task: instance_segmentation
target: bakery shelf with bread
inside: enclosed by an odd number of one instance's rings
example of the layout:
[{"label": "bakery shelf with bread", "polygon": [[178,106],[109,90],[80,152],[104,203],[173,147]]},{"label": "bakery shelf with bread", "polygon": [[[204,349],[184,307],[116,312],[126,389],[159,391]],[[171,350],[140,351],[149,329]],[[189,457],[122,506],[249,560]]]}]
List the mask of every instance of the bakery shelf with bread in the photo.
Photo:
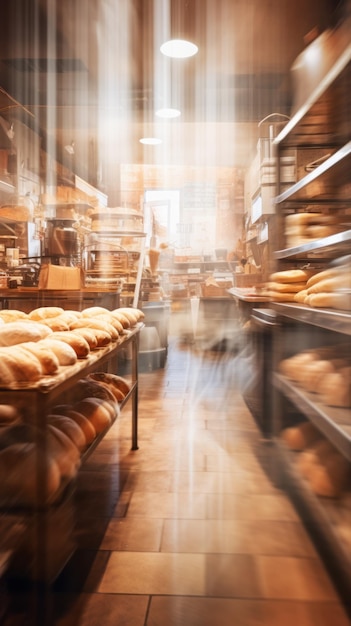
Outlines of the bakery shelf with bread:
[{"label": "bakery shelf with bread", "polygon": [[[350,107],[351,81],[351,20],[347,19],[328,33],[328,42],[320,35],[300,55],[293,66],[297,89],[290,119],[273,141],[277,159],[277,187],[275,200],[277,227],[277,244],[272,256],[274,274],[266,287],[271,299],[270,306],[275,312],[279,323],[273,339],[273,369],[271,377],[273,397],[273,439],[277,455],[276,476],[284,476],[284,486],[308,524],[310,532],[341,585],[349,599],[351,591],[351,488],[350,479],[351,445],[351,204],[350,167],[351,162]],[[289,186],[281,184],[280,175],[285,154],[296,153],[297,180]],[[314,50],[321,60],[313,77],[310,71],[309,54]],[[310,272],[300,284],[292,278],[301,270]],[[291,413],[295,419],[288,423]]]},{"label": "bakery shelf with bread", "polygon": [[[80,468],[111,427],[127,401],[131,400],[131,449],[138,449],[138,370],[137,363],[139,332],[143,325],[143,311],[125,306],[109,312],[102,307],[89,307],[79,312],[62,310],[58,307],[40,307],[27,314],[14,311],[0,311],[0,470],[0,507],[2,515],[18,515],[19,520],[24,517],[32,528],[30,540],[33,562],[29,576],[46,580],[47,574],[53,581],[63,564],[60,555],[48,545],[44,549],[32,538],[40,536],[42,542],[53,540],[46,534],[47,520],[56,517],[69,500]],[[114,370],[120,350],[131,350],[130,372],[122,377]],[[67,530],[69,549],[73,551],[72,528]],[[69,556],[65,546],[61,556],[66,561]],[[55,330],[52,326],[54,320],[59,321],[59,330]]]}]

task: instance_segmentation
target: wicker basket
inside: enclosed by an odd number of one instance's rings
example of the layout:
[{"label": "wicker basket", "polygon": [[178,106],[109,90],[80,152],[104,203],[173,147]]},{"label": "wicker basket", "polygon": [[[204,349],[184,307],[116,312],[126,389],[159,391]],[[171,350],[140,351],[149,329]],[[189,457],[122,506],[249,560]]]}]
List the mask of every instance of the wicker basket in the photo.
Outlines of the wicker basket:
[{"label": "wicker basket", "polygon": [[215,297],[213,298],[220,297],[224,297],[228,296],[227,290],[231,288],[233,285],[231,281],[221,281],[218,285],[202,283],[201,288],[202,297],[206,297],[208,298]]}]

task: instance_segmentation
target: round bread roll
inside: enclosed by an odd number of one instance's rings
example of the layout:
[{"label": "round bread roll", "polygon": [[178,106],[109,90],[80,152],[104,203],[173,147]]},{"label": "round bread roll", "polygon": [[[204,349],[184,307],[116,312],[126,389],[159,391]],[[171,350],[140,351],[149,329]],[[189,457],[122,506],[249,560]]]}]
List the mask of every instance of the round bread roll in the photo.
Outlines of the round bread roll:
[{"label": "round bread roll", "polygon": [[65,312],[62,307],[49,306],[43,307],[39,307],[31,311],[28,315],[29,319],[37,321],[41,321],[45,319],[52,318],[56,317]]},{"label": "round bread roll", "polygon": [[[77,334],[82,336],[88,343],[91,351],[98,347],[98,340],[96,334],[94,333],[94,329],[88,328],[83,328],[77,328],[73,331]],[[107,343],[110,343],[110,338],[109,336],[106,332],[105,335],[107,338]]]},{"label": "round bread roll", "polygon": [[73,410],[84,415],[93,425],[97,434],[98,435],[111,425],[111,418],[109,412],[103,404],[103,400],[92,397],[88,397],[78,402],[73,405]]},{"label": "round bread roll", "polygon": [[[0,482],[0,503],[13,506],[36,506],[38,502],[37,473],[36,469],[37,463],[37,449],[35,443],[16,443],[0,451],[0,471],[2,478]],[[45,487],[44,498],[44,504],[52,500],[59,488],[61,479],[60,471],[58,465],[52,457],[48,455],[46,461],[46,474],[44,483]]]},{"label": "round bread roll", "polygon": [[59,362],[60,366],[67,366],[75,364],[77,361],[77,355],[74,349],[68,344],[59,339],[51,338],[47,338],[40,341],[40,345],[51,350],[55,355]]},{"label": "round bread roll", "polygon": [[73,348],[78,358],[86,358],[90,352],[90,348],[88,343],[84,337],[71,331],[64,331],[60,332],[53,332],[52,337],[54,339],[56,339],[68,344]]},{"label": "round bread roll", "polygon": [[118,332],[112,325],[107,322],[103,320],[99,320],[99,318],[94,319],[86,317],[83,317],[78,320],[70,325],[70,329],[73,330],[84,327],[90,328],[94,328],[109,333],[111,340],[116,340],[119,336]]},{"label": "round bread roll", "polygon": [[304,422],[294,426],[285,428],[281,433],[281,438],[286,444],[289,448],[296,451],[303,450],[319,439],[321,435],[318,429],[310,422]]},{"label": "round bread roll", "polygon": [[[94,372],[88,376],[88,379],[102,383],[107,384],[113,393],[117,392],[122,392],[124,398],[130,392],[131,386],[129,382],[124,378],[120,376],[114,374],[102,372]],[[121,395],[118,393],[118,399]]]},{"label": "round bread roll", "polygon": [[19,345],[22,349],[27,351],[29,355],[34,356],[38,359],[41,365],[43,375],[54,375],[58,372],[60,365],[59,361],[57,357],[53,351],[47,347],[43,346],[41,341],[37,342],[26,342]]},{"label": "round bread roll", "polygon": [[78,449],[69,437],[64,433],[53,425],[49,423],[46,428],[47,430],[47,449],[48,453],[56,462],[60,471],[61,477],[67,479],[72,479],[76,476],[80,463],[80,453]]},{"label": "round bread roll", "polygon": [[23,320],[6,323],[0,326],[0,346],[6,347],[29,341],[38,341],[52,333],[51,329],[43,325]]},{"label": "round bread roll", "polygon": [[47,422],[51,424],[60,430],[68,436],[80,452],[86,447],[86,439],[84,434],[80,426],[73,420],[68,416],[57,414],[49,414],[47,417]]}]

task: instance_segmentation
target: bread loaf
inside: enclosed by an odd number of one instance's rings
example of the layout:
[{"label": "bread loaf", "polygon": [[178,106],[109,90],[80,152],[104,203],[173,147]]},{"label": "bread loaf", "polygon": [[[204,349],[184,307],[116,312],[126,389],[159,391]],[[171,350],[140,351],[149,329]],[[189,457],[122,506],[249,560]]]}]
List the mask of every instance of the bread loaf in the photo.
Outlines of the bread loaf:
[{"label": "bread loaf", "polygon": [[329,292],[333,292],[337,291],[341,289],[347,289],[351,290],[351,271],[349,272],[341,272],[340,274],[329,277],[318,281],[312,285],[307,288],[308,294],[315,293]]},{"label": "bread loaf", "polygon": [[67,479],[72,479],[76,476],[80,463],[80,454],[78,449],[68,436],[51,424],[48,424],[46,428],[47,430],[47,449],[48,453],[56,462],[60,471],[61,477]]},{"label": "bread loaf", "polygon": [[51,338],[56,339],[68,344],[69,346],[73,348],[78,358],[86,358],[90,352],[90,348],[88,342],[82,336],[71,331],[64,331],[60,332],[54,332]]},{"label": "bread loaf", "polygon": [[48,318],[43,320],[42,323],[49,327],[50,328],[54,331],[65,331],[69,330],[69,325],[67,321],[58,316],[59,317]]},{"label": "bread loaf", "polygon": [[141,318],[140,312],[138,309],[134,309],[130,307],[119,307],[117,310],[117,315],[120,314],[124,315],[129,321],[131,326],[134,326]]},{"label": "bread loaf", "polygon": [[20,320],[18,321],[9,322],[0,326],[0,346],[10,346],[29,341],[38,341],[51,334],[53,332],[49,328],[42,324],[39,324],[25,320]]},{"label": "bread loaf", "polygon": [[[98,346],[98,339],[94,331],[95,330],[90,328],[86,328],[82,327],[84,328],[77,328],[73,331],[77,334],[82,336],[88,342],[90,350],[95,350]],[[107,337],[107,342],[105,345],[110,342],[110,338],[108,334],[106,333],[105,332],[105,337]]]},{"label": "bread loaf", "polygon": [[308,294],[307,289],[303,289],[299,291],[294,295],[294,301],[298,303],[304,304],[307,296]]},{"label": "bread loaf", "polygon": [[315,467],[324,464],[329,456],[334,454],[336,450],[334,446],[326,438],[322,437],[318,439],[304,450],[300,454],[297,461],[298,467],[302,475],[308,480]]},{"label": "bread loaf", "polygon": [[135,317],[137,322],[142,320],[143,318],[144,320],[145,314],[143,310],[141,309],[133,307],[119,307],[111,312],[113,313],[111,314],[118,313],[116,314],[121,313],[127,316],[133,316],[134,319]]},{"label": "bread loaf", "polygon": [[81,311],[83,317],[93,318],[98,315],[103,314],[109,313],[109,311],[107,308],[99,306],[90,306],[92,307],[87,307]]},{"label": "bread loaf", "polygon": [[39,307],[31,311],[28,315],[29,319],[37,321],[41,321],[49,318],[53,318],[58,316],[63,313],[64,313],[64,309],[61,307],[49,306]]},{"label": "bread loaf", "polygon": [[319,496],[332,498],[339,497],[348,485],[350,477],[350,462],[337,452],[336,452],[327,458],[323,464],[315,465],[311,470],[309,476],[309,483],[314,493]]},{"label": "bread loaf", "polygon": [[270,275],[270,280],[274,282],[287,283],[305,283],[314,271],[303,270],[301,269],[293,269],[291,270],[285,270],[276,272]]},{"label": "bread loaf", "polygon": [[109,312],[105,314],[100,314],[96,316],[96,320],[103,322],[107,322],[108,324],[113,326],[116,331],[117,331],[118,335],[123,334],[124,330],[124,328],[122,324],[117,318],[118,317],[111,315]]},{"label": "bread loaf", "polygon": [[5,322],[11,322],[15,321],[24,320],[28,317],[26,313],[22,311],[14,309],[4,309],[0,310],[0,319],[1,319]]},{"label": "bread loaf", "polygon": [[85,436],[85,441],[86,445],[90,445],[96,437],[96,431],[93,425],[83,414],[73,410],[72,405],[58,405],[52,409],[55,413],[55,414],[67,416],[68,417],[78,424]]},{"label": "bread loaf", "polygon": [[323,387],[326,374],[334,372],[335,370],[332,360],[323,360],[317,359],[314,361],[306,364],[305,366],[303,375],[300,379],[301,384],[307,391],[312,392],[317,392],[320,386]]},{"label": "bread loaf", "polygon": [[314,293],[308,294],[305,300],[305,303],[312,307],[321,308],[329,308],[350,311],[351,309],[351,292],[341,292],[336,292]]},{"label": "bread loaf", "polygon": [[110,340],[114,340],[118,339],[119,335],[117,330],[113,326],[107,322],[101,320],[99,321],[98,317],[94,319],[86,317],[83,317],[74,322],[70,325],[70,329],[74,330],[77,328],[94,328],[104,332],[108,332],[110,336]]},{"label": "bread loaf", "polygon": [[268,286],[268,289],[282,293],[296,293],[300,291],[305,287],[306,283],[302,282],[290,283],[269,282],[267,286]]},{"label": "bread loaf", "polygon": [[288,427],[284,429],[281,433],[281,437],[282,439],[290,449],[297,451],[303,450],[319,439],[321,436],[320,431],[310,422],[304,422],[294,426]]},{"label": "bread loaf", "polygon": [[94,372],[88,376],[88,379],[107,385],[112,392],[115,396],[118,401],[120,401],[124,399],[130,391],[131,385],[128,380],[120,376],[114,374],[102,372]]},{"label": "bread loaf", "polygon": [[39,361],[41,365],[43,375],[54,375],[58,372],[60,365],[58,358],[55,354],[50,348],[43,346],[41,341],[37,342],[27,342],[20,344],[21,348],[27,351],[29,355],[36,357]]},{"label": "bread loaf", "polygon": [[103,405],[104,401],[96,398],[92,398],[88,397],[78,402],[73,405],[73,410],[81,413],[90,420],[94,427],[97,434],[99,434],[111,425],[111,418],[109,412]]},{"label": "bread loaf", "polygon": [[112,418],[114,418],[116,414],[117,408],[117,403],[114,395],[110,389],[96,380],[94,380],[88,376],[79,380],[74,389],[74,397],[76,401],[84,399],[88,397],[94,397],[104,401],[112,406],[112,411],[109,407],[109,412]]},{"label": "bread loaf", "polygon": [[81,428],[71,417],[52,413],[47,416],[47,422],[51,424],[68,436],[80,452],[84,449],[86,445],[86,439],[84,434]]},{"label": "bread loaf", "polygon": [[39,343],[44,347],[50,349],[54,353],[58,360],[61,366],[67,366],[72,365],[77,362],[77,355],[74,349],[68,344],[59,339],[51,338],[46,338]]},{"label": "bread loaf", "polygon": [[[22,383],[26,382],[31,383],[37,382],[42,376],[42,368],[40,363],[34,355],[31,357],[23,350],[18,346],[10,346],[12,347],[0,348],[0,360],[8,369],[11,373],[11,383]],[[0,370],[0,376],[1,374],[1,368]]]},{"label": "bread loaf", "polygon": [[351,406],[351,380],[341,371],[326,374],[323,379],[323,384],[320,385],[319,389],[321,400],[323,403],[329,406],[334,406],[342,408],[346,408]]},{"label": "bread loaf", "polygon": [[54,499],[54,497],[60,486],[61,477],[58,465],[50,455],[47,456],[46,463],[46,474],[43,482],[45,489],[43,493],[44,497],[44,502],[38,502],[37,473],[37,449],[35,443],[16,443],[0,451],[0,472],[1,476],[0,487],[0,501],[2,505],[13,506],[36,506],[39,504],[44,504]]}]

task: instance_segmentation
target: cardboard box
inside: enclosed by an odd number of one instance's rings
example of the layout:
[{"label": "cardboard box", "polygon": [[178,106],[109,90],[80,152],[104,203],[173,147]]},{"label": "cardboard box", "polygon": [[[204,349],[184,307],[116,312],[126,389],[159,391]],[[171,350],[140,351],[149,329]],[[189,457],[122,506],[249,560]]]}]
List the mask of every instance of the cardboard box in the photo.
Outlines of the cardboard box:
[{"label": "cardboard box", "polygon": [[58,266],[50,264],[43,264],[41,267],[39,277],[39,289],[75,290],[80,290],[83,284],[81,267],[70,267]]}]

